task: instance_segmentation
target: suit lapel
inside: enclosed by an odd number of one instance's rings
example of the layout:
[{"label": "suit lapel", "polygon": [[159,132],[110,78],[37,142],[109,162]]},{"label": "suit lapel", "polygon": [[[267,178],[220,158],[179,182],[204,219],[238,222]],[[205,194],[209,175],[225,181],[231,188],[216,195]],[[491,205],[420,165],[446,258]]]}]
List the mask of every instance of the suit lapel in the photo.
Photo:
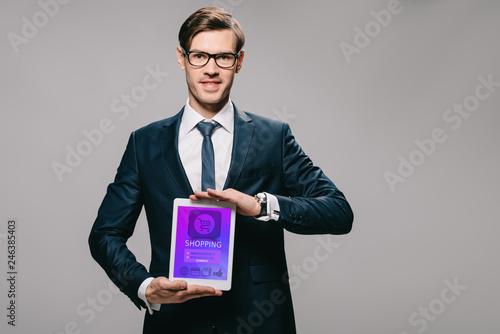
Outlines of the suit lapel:
[{"label": "suit lapel", "polygon": [[224,187],[224,189],[231,188],[233,189],[245,163],[245,160],[247,156],[254,131],[254,125],[250,117],[246,114],[238,109],[234,105],[234,136],[232,154],[230,167]]},{"label": "suit lapel", "polygon": [[[160,135],[161,147],[164,163],[173,180],[181,194],[186,198],[195,192],[192,189],[181,162],[178,152],[178,135],[184,107],[178,114],[166,120]],[[249,116],[234,106],[234,136],[233,145],[230,168],[225,182],[224,189],[230,188],[234,188],[239,177],[246,160],[251,142],[254,132],[254,124]]]},{"label": "suit lapel", "polygon": [[166,167],[178,189],[182,193],[182,197],[186,198],[193,193],[192,189],[181,162],[178,152],[178,135],[184,107],[178,114],[166,120],[160,135],[162,154]]}]

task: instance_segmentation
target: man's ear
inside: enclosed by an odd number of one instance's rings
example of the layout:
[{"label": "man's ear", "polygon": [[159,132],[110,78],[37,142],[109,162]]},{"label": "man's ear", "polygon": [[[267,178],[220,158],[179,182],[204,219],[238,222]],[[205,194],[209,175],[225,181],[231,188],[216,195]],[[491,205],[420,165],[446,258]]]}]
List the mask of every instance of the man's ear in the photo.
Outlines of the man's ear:
[{"label": "man's ear", "polygon": [[244,58],[245,52],[246,51],[242,50],[241,49],[240,56],[237,61],[236,69],[236,73],[240,73],[239,72],[241,69]]},{"label": "man's ear", "polygon": [[176,50],[178,62],[180,68],[183,72],[185,69],[185,65],[184,61],[185,59],[185,55],[182,53],[182,49],[179,45]]}]

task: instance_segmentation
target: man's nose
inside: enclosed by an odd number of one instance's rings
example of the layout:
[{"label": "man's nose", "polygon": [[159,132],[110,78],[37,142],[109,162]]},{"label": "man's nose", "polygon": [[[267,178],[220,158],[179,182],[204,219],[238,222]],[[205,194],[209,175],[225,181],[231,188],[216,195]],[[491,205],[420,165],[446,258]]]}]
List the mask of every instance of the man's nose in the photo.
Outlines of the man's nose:
[{"label": "man's nose", "polygon": [[212,76],[218,74],[219,70],[219,68],[215,61],[215,58],[212,57],[206,65],[205,64],[204,70],[206,74]]}]

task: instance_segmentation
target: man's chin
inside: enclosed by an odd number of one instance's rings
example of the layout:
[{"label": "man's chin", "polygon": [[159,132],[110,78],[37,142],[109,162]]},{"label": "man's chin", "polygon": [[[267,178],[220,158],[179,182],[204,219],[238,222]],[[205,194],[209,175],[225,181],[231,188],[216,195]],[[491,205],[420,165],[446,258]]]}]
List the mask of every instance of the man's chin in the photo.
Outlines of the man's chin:
[{"label": "man's chin", "polygon": [[211,105],[218,105],[222,103],[224,103],[225,100],[224,97],[220,96],[220,94],[214,94],[212,95],[208,94],[201,99],[199,100],[200,104]]}]

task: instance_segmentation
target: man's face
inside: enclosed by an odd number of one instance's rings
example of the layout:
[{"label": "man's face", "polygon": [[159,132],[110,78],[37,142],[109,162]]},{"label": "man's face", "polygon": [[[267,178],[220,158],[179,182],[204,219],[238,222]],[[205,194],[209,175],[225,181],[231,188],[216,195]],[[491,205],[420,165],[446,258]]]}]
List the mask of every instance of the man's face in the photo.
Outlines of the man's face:
[{"label": "man's face", "polygon": [[[228,101],[235,73],[238,73],[241,67],[244,55],[242,54],[233,67],[229,68],[220,68],[215,62],[213,58],[203,67],[195,67],[188,63],[188,58],[181,51],[181,47],[177,47],[177,53],[178,61],[180,68],[186,72],[186,77],[189,93],[191,107],[201,113],[205,111],[212,112],[218,112]],[[236,53],[236,37],[233,31],[229,29],[217,30],[200,32],[193,37],[189,51],[200,51],[212,54],[223,53]]]}]

